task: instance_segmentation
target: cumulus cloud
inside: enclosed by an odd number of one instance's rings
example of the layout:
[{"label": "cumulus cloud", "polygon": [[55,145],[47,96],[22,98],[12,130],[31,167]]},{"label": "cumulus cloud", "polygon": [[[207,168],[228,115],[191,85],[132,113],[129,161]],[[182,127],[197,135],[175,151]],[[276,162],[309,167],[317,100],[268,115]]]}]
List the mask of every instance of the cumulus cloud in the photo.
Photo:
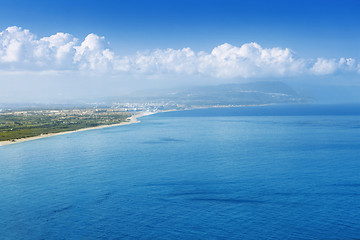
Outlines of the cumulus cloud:
[{"label": "cumulus cloud", "polygon": [[338,71],[359,71],[360,69],[360,65],[356,65],[356,60],[351,58],[340,58],[339,60],[335,59],[330,59],[318,58],[311,68],[310,67],[310,72],[316,75],[323,75],[332,74]]},{"label": "cumulus cloud", "polygon": [[106,70],[114,59],[114,53],[107,48],[104,37],[100,37],[94,34],[89,34],[81,44],[78,39],[67,33],[57,33],[49,37],[44,37],[38,40],[37,37],[28,30],[15,26],[8,28],[0,33],[0,69],[32,70]]},{"label": "cumulus cloud", "polygon": [[26,49],[32,46],[31,42],[35,41],[34,40],[34,35],[29,32],[29,30],[22,30],[17,27],[8,27],[6,30],[0,33],[0,40],[1,44],[0,53],[0,59],[1,63],[15,63],[21,61],[25,58],[27,53]]},{"label": "cumulus cloud", "polygon": [[197,70],[197,58],[196,53],[189,48],[185,48],[178,50],[170,49],[162,50],[158,49],[147,54],[143,53],[138,53],[135,57],[130,57],[129,62],[133,71],[144,73],[155,73],[162,72],[169,73],[167,72],[181,73],[194,74]]},{"label": "cumulus cloud", "polygon": [[106,70],[110,69],[112,65],[115,58],[114,53],[107,48],[104,37],[100,37],[94,34],[89,34],[81,44],[80,46],[75,46],[74,48],[76,51],[73,59],[75,64],[77,64],[80,69],[84,70],[88,69],[93,70]]},{"label": "cumulus cloud", "polygon": [[74,48],[78,41],[78,40],[71,35],[67,33],[57,33],[57,34],[47,37],[42,38],[38,41],[33,42],[34,49],[33,55],[36,60],[38,65],[57,68],[57,67],[64,68],[72,68],[73,57],[76,52]]},{"label": "cumulus cloud", "polygon": [[304,65],[303,60],[299,59],[295,60],[292,53],[288,48],[284,49],[279,48],[263,49],[258,43],[248,43],[250,44],[245,44],[240,47],[233,46],[229,44],[224,44],[217,47],[209,54],[202,53],[199,59],[199,71],[203,73],[209,72],[218,77],[233,77],[240,76],[244,77],[267,76],[280,76],[297,74],[303,71]]},{"label": "cumulus cloud", "polygon": [[306,74],[319,75],[333,74],[338,71],[356,71],[360,73],[360,66],[355,59],[349,58],[331,59],[319,58],[315,60],[299,58],[289,48],[264,48],[257,43],[247,43],[240,46],[235,46],[226,43],[216,47],[209,53],[203,52],[194,52],[191,48],[175,49],[158,49],[144,53],[138,53],[131,56],[120,56],[111,51],[104,37],[91,33],[82,41],[67,33],[57,33],[49,37],[38,38],[28,30],[14,26],[6,29],[0,33],[0,68],[4,71],[23,71],[27,70],[40,71],[65,70],[92,72],[99,72],[111,74],[131,73],[138,74],[151,74],[158,75],[166,73],[210,76],[220,78],[229,78],[240,77],[245,78],[274,76],[294,76]]}]

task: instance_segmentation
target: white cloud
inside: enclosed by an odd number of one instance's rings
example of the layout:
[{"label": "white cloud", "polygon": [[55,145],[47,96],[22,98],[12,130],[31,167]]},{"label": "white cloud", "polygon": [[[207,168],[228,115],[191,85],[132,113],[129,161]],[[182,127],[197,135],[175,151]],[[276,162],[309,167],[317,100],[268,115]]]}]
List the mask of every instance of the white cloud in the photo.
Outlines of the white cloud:
[{"label": "white cloud", "polygon": [[336,61],[336,59],[330,59],[318,58],[314,65],[311,67],[310,71],[313,73],[318,75],[331,74],[335,72],[337,70],[338,64]]},{"label": "white cloud", "polygon": [[259,77],[295,76],[307,74],[320,75],[332,74],[338,71],[349,71],[360,72],[360,66],[355,59],[349,58],[331,59],[319,58],[315,61],[310,59],[304,59],[297,57],[289,48],[264,48],[256,43],[247,43],[240,46],[234,46],[226,43],[216,47],[209,53],[203,52],[195,52],[189,48],[177,49],[159,49],[130,56],[119,56],[110,50],[105,38],[92,33],[87,36],[82,42],[68,33],[57,33],[51,36],[38,39],[28,30],[14,26],[6,29],[0,33],[0,70],[5,71],[63,71],[98,72],[110,74],[122,74],[120,73],[155,75],[168,74],[180,74],[210,76],[218,78],[229,78],[240,77],[244,78]]},{"label": "white cloud", "polygon": [[129,60],[133,71],[144,73],[162,73],[160,72],[169,73],[167,72],[180,73],[193,74],[197,71],[196,64],[197,58],[195,53],[189,48],[184,48],[180,50],[169,49],[163,50],[158,49],[148,54],[138,53],[135,57],[131,57]]},{"label": "white cloud", "polygon": [[13,26],[15,27],[9,27],[4,31],[0,33],[0,41],[1,45],[0,52],[0,61],[3,63],[15,63],[20,61],[24,58],[27,53],[26,49],[30,47],[33,40],[34,42],[34,35],[29,32],[29,30],[22,30],[20,28]]},{"label": "white cloud", "polygon": [[222,77],[235,77],[239,76],[244,77],[273,76],[281,76],[297,74],[303,71],[304,65],[301,59],[294,60],[292,52],[288,49],[275,48],[267,49],[263,49],[258,43],[248,43],[250,44],[245,44],[240,47],[233,46],[229,44],[224,44],[214,48],[210,54],[202,53],[199,59],[199,71],[202,73],[211,72],[213,76]]},{"label": "white cloud", "polygon": [[171,49],[161,50],[160,49],[147,53],[139,53],[134,57],[128,59],[129,71],[133,71],[143,73],[166,73],[171,72],[175,73],[208,75],[221,78],[242,77],[277,76],[295,75],[304,71],[305,65],[304,60],[300,59],[294,59],[292,52],[288,49],[275,48],[269,49],[263,49],[259,44],[255,43],[244,44],[240,47],[233,46],[227,43],[214,48],[211,53],[200,52],[196,53],[189,48],[185,48],[178,50]]},{"label": "white cloud", "polygon": [[93,70],[100,71],[105,70],[113,63],[114,57],[114,53],[107,48],[105,42],[104,37],[100,37],[94,34],[89,34],[80,45],[78,39],[67,33],[57,33],[49,37],[44,37],[38,40],[35,35],[28,30],[17,27],[10,27],[0,33],[0,69],[25,70],[57,70],[61,69],[68,70]]},{"label": "white cloud", "polygon": [[76,52],[74,56],[74,63],[78,65],[79,69],[84,70],[88,69],[92,70],[96,70],[105,71],[112,67],[113,62],[115,57],[113,52],[106,48],[106,45],[104,37],[100,37],[94,34],[89,34],[81,44],[80,46],[74,46]]},{"label": "white cloud", "polygon": [[56,67],[72,68],[72,64],[73,58],[75,51],[74,47],[78,41],[78,40],[71,35],[67,33],[58,33],[49,37],[41,38],[38,42],[34,42],[35,47],[34,52],[34,56],[38,61],[38,65],[44,65]]},{"label": "white cloud", "polygon": [[356,66],[356,60],[351,58],[340,58],[339,60],[335,59],[330,59],[318,58],[317,60],[310,69],[310,72],[317,75],[323,75],[332,74],[338,71],[354,71],[359,70],[359,66],[360,65]]}]

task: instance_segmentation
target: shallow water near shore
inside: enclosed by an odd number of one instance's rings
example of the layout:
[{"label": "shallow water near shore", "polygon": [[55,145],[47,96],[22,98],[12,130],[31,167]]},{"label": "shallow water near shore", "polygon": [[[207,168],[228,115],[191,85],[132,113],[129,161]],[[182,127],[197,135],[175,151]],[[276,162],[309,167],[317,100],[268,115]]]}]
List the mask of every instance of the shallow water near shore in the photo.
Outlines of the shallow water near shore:
[{"label": "shallow water near shore", "polygon": [[0,231],[2,239],[355,239],[360,237],[360,105],[315,106],[300,105],[296,106],[274,106],[243,108],[209,109],[162,113],[141,118],[141,123],[68,134],[0,147]]}]

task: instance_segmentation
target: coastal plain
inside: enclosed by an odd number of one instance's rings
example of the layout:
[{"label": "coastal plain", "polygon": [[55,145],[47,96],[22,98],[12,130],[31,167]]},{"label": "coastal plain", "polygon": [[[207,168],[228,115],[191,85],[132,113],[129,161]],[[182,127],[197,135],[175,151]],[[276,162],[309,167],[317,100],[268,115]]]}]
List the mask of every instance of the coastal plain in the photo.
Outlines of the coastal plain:
[{"label": "coastal plain", "polygon": [[115,126],[126,125],[138,122],[137,118],[147,115],[153,114],[155,112],[144,111],[132,113],[110,109],[75,109],[71,110],[48,110],[26,111],[12,111],[0,114],[0,146],[16,143],[48,137],[74,132],[110,127]]}]

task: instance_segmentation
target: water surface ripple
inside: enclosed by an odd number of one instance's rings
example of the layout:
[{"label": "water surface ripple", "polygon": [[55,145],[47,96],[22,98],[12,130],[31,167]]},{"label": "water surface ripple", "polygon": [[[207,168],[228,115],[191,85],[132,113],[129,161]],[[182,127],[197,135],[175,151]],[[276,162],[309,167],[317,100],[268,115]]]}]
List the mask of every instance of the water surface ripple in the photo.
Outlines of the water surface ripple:
[{"label": "water surface ripple", "polygon": [[[138,124],[81,132],[0,147],[0,239],[255,239],[360,239],[360,115],[331,114],[331,108],[327,107],[324,115],[302,114],[269,114],[268,110],[263,114],[242,113],[240,109],[213,109],[166,113],[146,117]],[[276,110],[288,112],[285,106]]]}]

